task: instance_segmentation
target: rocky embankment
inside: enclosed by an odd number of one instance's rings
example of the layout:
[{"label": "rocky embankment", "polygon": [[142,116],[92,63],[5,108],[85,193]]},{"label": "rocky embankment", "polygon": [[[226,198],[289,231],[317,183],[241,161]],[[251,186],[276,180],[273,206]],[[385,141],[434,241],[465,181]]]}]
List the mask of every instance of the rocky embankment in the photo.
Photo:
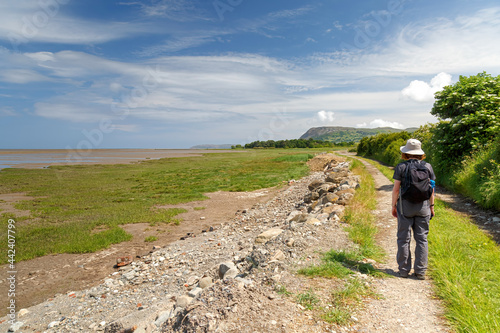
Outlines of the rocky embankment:
[{"label": "rocky embankment", "polygon": [[[350,173],[348,163],[334,155],[322,154],[310,161],[314,173],[297,181],[291,181],[269,202],[236,212],[234,218],[198,235],[188,234],[183,239],[162,248],[156,248],[146,255],[125,263],[99,285],[90,289],[59,295],[31,308],[20,310],[17,314],[17,322],[12,325],[5,316],[0,322],[0,330],[14,332],[220,332],[323,332],[332,330],[331,326],[315,318],[291,297],[277,291],[287,289],[294,293],[308,287],[308,279],[297,275],[297,269],[319,261],[320,252],[332,249],[344,249],[354,246],[346,237],[341,220],[345,209],[359,184],[358,178]],[[341,331],[349,331],[349,328],[336,328]]]}]

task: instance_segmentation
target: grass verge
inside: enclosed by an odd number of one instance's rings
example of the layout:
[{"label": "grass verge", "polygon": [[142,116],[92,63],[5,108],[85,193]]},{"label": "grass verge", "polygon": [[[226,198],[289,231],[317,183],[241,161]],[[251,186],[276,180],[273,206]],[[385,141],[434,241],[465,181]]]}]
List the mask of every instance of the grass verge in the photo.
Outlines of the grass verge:
[{"label": "grass verge", "polygon": [[360,177],[361,186],[356,191],[354,198],[346,208],[344,219],[349,225],[347,229],[350,239],[355,243],[359,245],[360,255],[364,257],[380,261],[386,256],[382,248],[375,244],[375,236],[378,230],[374,223],[374,217],[372,212],[376,207],[376,191],[374,181],[362,162],[352,158],[351,171]]},{"label": "grass verge", "polygon": [[441,201],[436,200],[436,216],[431,222],[431,231],[429,235],[429,243],[430,253],[429,257],[430,273],[436,287],[436,292],[443,301],[446,307],[446,317],[455,328],[457,332],[500,332],[500,247],[475,225],[468,217],[456,212]]},{"label": "grass verge", "polygon": [[[243,153],[215,153],[197,157],[169,158],[122,165],[85,165],[55,166],[45,169],[4,169],[0,171],[0,193],[25,193],[35,199],[17,203],[14,208],[30,211],[30,216],[16,217],[6,213],[0,214],[0,238],[7,238],[5,225],[10,217],[16,220],[16,260],[20,261],[53,253],[81,253],[94,252],[113,244],[129,240],[131,236],[119,226],[130,223],[148,223],[153,225],[164,223],[180,223],[175,217],[185,210],[177,209],[160,209],[158,206],[207,199],[203,194],[218,191],[250,191],[274,186],[291,179],[299,179],[309,172],[306,162],[317,150],[274,149],[270,150],[254,150]],[[0,258],[0,263],[7,263],[7,242],[0,244],[0,251],[6,255]]]},{"label": "grass verge", "polygon": [[[429,271],[435,286],[435,292],[443,302],[445,307],[445,316],[457,332],[500,332],[500,268],[500,249],[498,245],[466,216],[452,209],[443,201],[435,199],[435,211],[436,215],[431,221],[429,237]],[[370,161],[380,169],[391,170],[387,167],[379,164],[375,161]]]}]

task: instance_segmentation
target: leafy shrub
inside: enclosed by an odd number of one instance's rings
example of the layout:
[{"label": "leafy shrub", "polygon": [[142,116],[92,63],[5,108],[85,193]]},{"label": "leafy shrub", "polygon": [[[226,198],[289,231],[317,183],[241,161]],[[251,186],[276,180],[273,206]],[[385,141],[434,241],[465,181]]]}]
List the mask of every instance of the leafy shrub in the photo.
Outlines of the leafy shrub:
[{"label": "leafy shrub", "polygon": [[398,164],[401,160],[401,156],[400,147],[404,145],[411,136],[409,132],[403,131],[398,133],[380,134],[370,137],[363,138],[358,145],[357,150],[357,154],[363,156],[374,158],[384,163],[394,166]]},{"label": "leafy shrub", "polygon": [[500,209],[500,139],[498,139],[488,146],[478,151],[473,155],[464,160],[461,167],[453,176],[452,180],[454,189],[472,198],[486,208],[493,208]]},{"label": "leafy shrub", "polygon": [[433,134],[432,149],[434,154],[435,168],[440,172],[444,173],[448,170],[459,167],[463,158],[483,147],[495,139],[500,129],[499,105],[500,99],[500,76],[494,77],[484,72],[474,76],[467,77],[461,76],[457,83],[446,87],[435,95],[436,100],[430,114],[437,116],[440,122],[430,130]]}]

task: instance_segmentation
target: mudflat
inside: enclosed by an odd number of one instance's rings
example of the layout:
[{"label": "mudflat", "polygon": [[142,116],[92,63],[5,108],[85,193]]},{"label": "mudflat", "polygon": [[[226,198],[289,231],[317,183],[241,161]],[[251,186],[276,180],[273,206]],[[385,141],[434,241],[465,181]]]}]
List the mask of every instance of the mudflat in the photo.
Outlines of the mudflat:
[{"label": "mudflat", "polygon": [[200,156],[207,153],[216,153],[239,152],[234,150],[184,149],[103,149],[81,150],[59,149],[0,149],[0,169],[9,167],[26,168],[43,168],[52,165],[94,164],[119,164],[130,163],[142,160],[194,156]]}]

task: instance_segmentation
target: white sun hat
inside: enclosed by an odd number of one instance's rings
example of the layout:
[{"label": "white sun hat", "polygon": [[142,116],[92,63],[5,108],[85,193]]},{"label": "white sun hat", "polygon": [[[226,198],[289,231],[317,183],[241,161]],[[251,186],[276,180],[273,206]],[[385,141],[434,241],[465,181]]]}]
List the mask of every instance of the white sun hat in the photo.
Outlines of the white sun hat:
[{"label": "white sun hat", "polygon": [[411,155],[424,155],[425,153],[421,148],[421,143],[419,140],[415,139],[409,139],[406,144],[405,146],[401,146],[400,149],[402,153],[405,153]]}]

